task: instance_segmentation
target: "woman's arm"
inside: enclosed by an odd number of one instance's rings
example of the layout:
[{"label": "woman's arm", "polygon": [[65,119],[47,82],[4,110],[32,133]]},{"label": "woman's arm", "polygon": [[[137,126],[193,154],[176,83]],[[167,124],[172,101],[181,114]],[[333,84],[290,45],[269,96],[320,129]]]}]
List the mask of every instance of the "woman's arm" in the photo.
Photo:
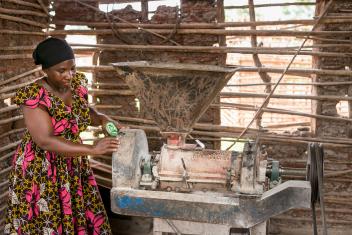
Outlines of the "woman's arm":
[{"label": "woman's arm", "polygon": [[106,138],[99,141],[94,145],[89,145],[77,143],[74,143],[59,136],[55,136],[51,121],[51,118],[47,112],[41,108],[36,108],[32,109],[25,106],[22,106],[25,124],[28,130],[31,135],[34,142],[42,149],[49,151],[56,152],[65,156],[93,155],[97,155],[104,154],[110,152],[116,151],[118,147],[118,140],[115,138]]}]

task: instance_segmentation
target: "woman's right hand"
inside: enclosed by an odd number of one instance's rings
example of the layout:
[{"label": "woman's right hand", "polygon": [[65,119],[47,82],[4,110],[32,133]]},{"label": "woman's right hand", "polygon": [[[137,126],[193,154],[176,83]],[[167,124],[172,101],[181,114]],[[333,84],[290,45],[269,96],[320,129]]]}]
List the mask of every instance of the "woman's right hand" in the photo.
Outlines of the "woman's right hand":
[{"label": "woman's right hand", "polygon": [[120,143],[119,141],[120,140],[115,137],[109,137],[98,140],[94,145],[93,148],[93,155],[102,155],[107,153],[111,153],[117,151],[118,148]]}]

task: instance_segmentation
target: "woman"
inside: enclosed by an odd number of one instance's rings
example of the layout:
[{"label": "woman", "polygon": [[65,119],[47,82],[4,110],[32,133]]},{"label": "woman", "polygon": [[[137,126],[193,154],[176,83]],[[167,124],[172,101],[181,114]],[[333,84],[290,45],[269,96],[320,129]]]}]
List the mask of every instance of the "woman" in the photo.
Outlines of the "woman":
[{"label": "woman", "polygon": [[43,234],[47,235],[62,234],[111,234],[110,228],[104,207],[98,191],[98,188],[86,155],[99,155],[115,151],[118,147],[118,140],[114,138],[105,138],[92,145],[82,144],[79,134],[86,129],[88,125],[102,125],[111,120],[88,106],[86,85],[87,81],[84,75],[75,71],[75,61],[73,51],[66,41],[55,38],[50,38],[40,42],[33,53],[33,57],[37,65],[41,64],[46,77],[18,90],[15,97],[14,102],[21,106],[27,130],[14,156],[13,165],[9,181],[9,192],[10,196],[5,227],[5,234]]}]

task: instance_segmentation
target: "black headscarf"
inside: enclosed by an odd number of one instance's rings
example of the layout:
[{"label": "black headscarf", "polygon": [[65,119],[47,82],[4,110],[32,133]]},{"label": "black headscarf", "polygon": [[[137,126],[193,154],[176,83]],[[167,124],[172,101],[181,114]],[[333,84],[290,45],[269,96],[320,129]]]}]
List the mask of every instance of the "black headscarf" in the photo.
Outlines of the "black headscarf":
[{"label": "black headscarf", "polygon": [[33,53],[33,58],[36,65],[42,65],[43,70],[44,69],[49,68],[55,65],[64,61],[74,59],[74,54],[72,49],[65,40],[60,39],[51,37],[39,43]]}]

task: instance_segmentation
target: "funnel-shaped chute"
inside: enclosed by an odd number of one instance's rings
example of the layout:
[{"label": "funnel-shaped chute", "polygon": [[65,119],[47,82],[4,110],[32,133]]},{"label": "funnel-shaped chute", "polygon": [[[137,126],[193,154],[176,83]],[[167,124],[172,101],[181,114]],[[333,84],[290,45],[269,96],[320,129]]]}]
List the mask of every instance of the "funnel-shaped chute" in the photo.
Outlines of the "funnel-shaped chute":
[{"label": "funnel-shaped chute", "polygon": [[210,104],[217,95],[236,71],[236,68],[228,68],[219,66],[194,64],[172,63],[162,63],[143,61],[138,61],[134,62],[124,62],[112,64],[121,76],[125,78],[126,82],[139,99],[141,104],[157,123],[162,132],[168,132],[189,133],[192,129],[192,127],[199,118],[206,110]]}]

